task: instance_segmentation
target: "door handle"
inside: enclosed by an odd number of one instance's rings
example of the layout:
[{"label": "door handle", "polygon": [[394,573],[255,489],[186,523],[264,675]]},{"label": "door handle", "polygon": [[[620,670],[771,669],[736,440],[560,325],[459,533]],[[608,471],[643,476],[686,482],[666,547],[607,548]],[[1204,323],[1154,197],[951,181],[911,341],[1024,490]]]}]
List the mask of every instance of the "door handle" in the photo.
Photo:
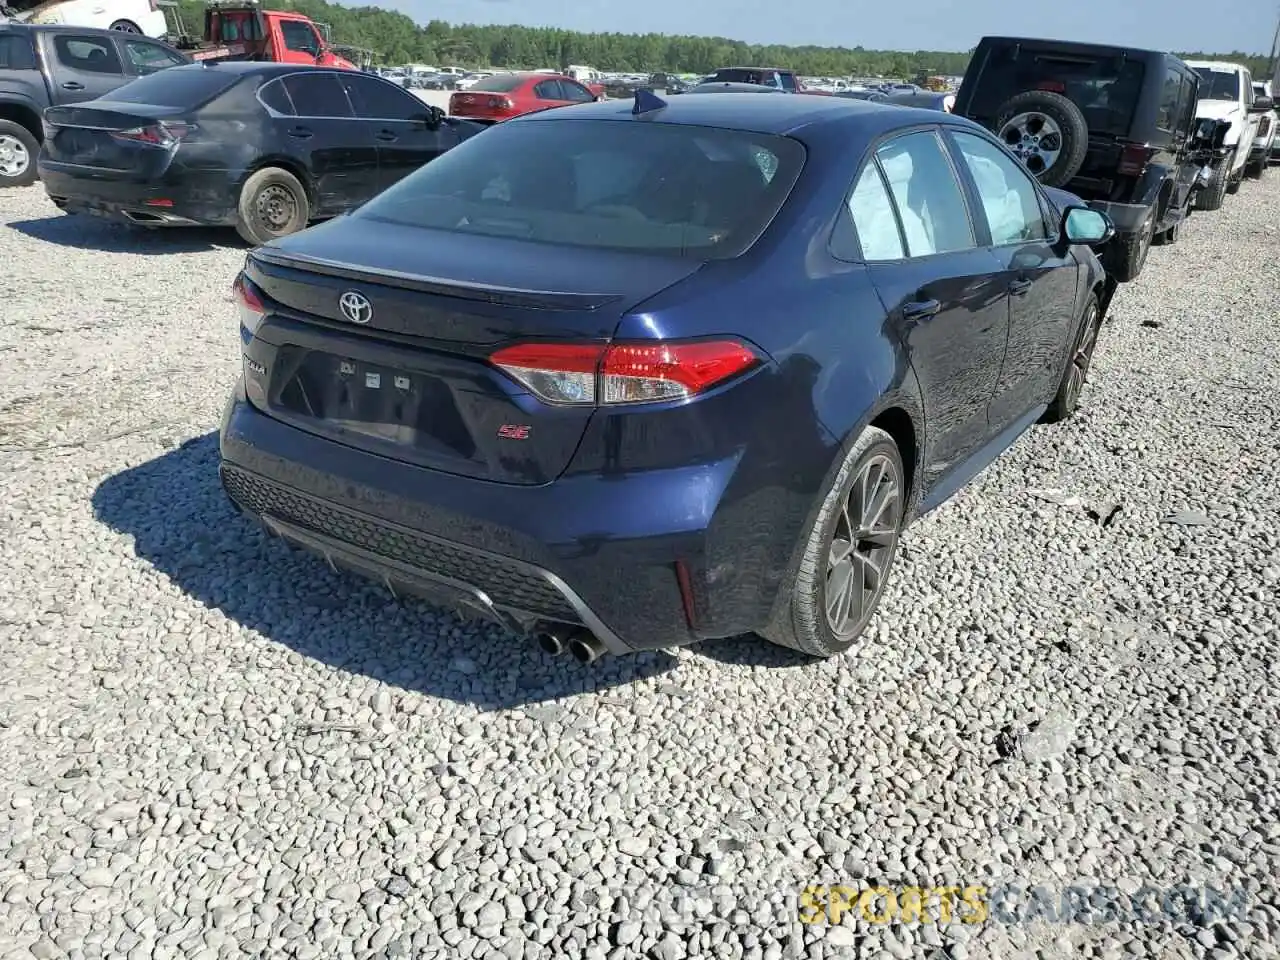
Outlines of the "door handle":
[{"label": "door handle", "polygon": [[384,130],[376,134],[376,139],[382,142],[392,142],[398,139],[396,134],[390,131]]},{"label": "door handle", "polygon": [[1032,284],[1031,280],[1020,279],[1011,282],[1009,286],[1009,293],[1013,296],[1024,296],[1030,291]]},{"label": "door handle", "polygon": [[902,309],[904,320],[910,323],[917,323],[940,313],[941,305],[937,300],[932,300],[915,301],[905,304]]},{"label": "door handle", "polygon": [[288,132],[288,136],[298,139],[309,139],[314,135],[309,128],[300,126],[292,128]]},{"label": "door handle", "polygon": [[85,89],[84,85],[75,81],[68,81],[61,84],[64,89],[76,91]]}]

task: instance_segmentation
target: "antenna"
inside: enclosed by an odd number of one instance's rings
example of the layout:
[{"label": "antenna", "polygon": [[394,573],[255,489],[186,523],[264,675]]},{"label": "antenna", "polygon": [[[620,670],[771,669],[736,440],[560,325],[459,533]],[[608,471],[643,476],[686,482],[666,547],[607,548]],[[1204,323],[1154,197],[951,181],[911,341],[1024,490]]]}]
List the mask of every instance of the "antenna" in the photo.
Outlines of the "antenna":
[{"label": "antenna", "polygon": [[643,88],[636,88],[634,104],[631,111],[633,115],[641,115],[667,108],[668,104],[653,92]]}]

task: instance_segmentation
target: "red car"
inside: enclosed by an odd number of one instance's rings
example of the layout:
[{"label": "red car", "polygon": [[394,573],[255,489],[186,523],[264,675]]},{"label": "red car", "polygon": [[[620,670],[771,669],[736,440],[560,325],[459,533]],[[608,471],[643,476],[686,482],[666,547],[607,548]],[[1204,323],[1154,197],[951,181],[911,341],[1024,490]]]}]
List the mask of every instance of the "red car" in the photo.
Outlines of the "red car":
[{"label": "red car", "polygon": [[605,89],[599,85],[588,86],[566,76],[542,73],[512,73],[495,75],[479,80],[467,90],[453,93],[450,98],[449,111],[451,116],[482,122],[495,122],[542,110],[603,99]]}]

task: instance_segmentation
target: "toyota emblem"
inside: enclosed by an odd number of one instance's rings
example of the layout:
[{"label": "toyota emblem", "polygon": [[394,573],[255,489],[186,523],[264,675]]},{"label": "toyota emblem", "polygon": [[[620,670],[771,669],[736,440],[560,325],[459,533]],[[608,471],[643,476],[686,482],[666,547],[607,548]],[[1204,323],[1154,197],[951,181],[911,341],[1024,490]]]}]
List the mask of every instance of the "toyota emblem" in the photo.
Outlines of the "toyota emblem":
[{"label": "toyota emblem", "polygon": [[370,322],[373,311],[370,301],[361,293],[354,291],[346,291],[339,299],[339,308],[344,317],[352,323],[363,325]]}]

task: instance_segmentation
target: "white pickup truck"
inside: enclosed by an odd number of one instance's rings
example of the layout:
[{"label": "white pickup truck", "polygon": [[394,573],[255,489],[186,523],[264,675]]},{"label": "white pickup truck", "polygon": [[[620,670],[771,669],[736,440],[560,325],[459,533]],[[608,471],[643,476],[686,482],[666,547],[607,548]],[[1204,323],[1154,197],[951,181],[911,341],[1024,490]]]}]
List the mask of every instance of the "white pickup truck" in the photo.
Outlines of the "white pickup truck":
[{"label": "white pickup truck", "polygon": [[1271,112],[1272,104],[1267,98],[1256,98],[1249,69],[1241,64],[1216,61],[1185,61],[1199,76],[1197,118],[1203,120],[1226,121],[1230,123],[1221,147],[1217,152],[1207,185],[1196,195],[1196,209],[1213,210],[1221,207],[1225,193],[1236,193],[1245,174],[1262,114]]}]

